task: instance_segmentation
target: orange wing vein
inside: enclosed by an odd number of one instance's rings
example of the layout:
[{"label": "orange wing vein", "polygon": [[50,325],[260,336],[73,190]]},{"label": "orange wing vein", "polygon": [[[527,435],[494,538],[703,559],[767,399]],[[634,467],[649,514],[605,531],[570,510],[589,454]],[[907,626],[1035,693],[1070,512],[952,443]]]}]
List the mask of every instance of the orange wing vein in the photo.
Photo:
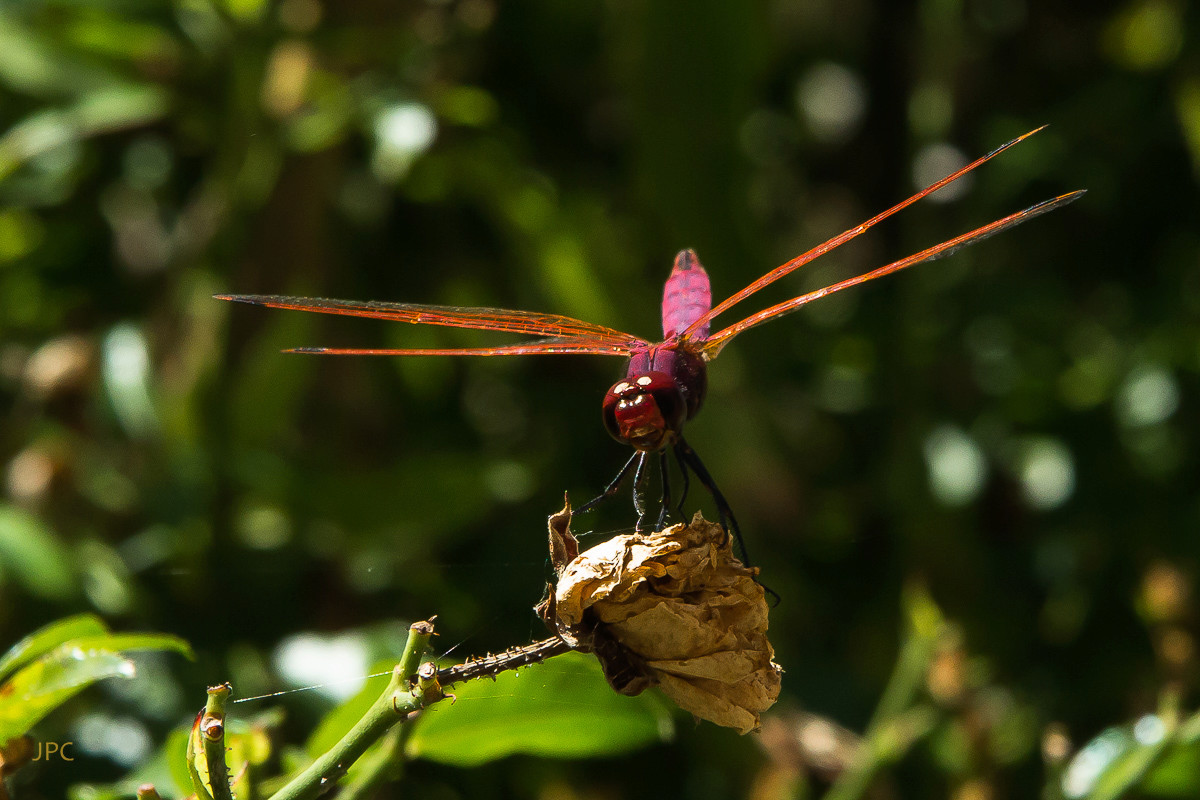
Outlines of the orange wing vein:
[{"label": "orange wing vein", "polygon": [[604,326],[557,314],[489,308],[458,307],[374,301],[350,301],[320,298],[305,298],[269,295],[215,295],[219,299],[277,308],[406,322],[410,323],[524,334],[551,338],[488,348],[390,349],[316,348],[295,348],[292,352],[350,355],[474,355],[577,354],[628,355],[635,349],[650,345],[646,340]]},{"label": "orange wing vein", "polygon": [[791,312],[808,303],[828,295],[917,264],[945,257],[959,250],[1073,201],[1085,194],[1085,189],[1044,201],[907,257],[856,277],[850,278],[770,307],[713,334],[703,341],[702,351],[707,359],[713,359],[732,337],[767,321]]},{"label": "orange wing vein", "polygon": [[[1008,149],[1047,127],[1041,126],[1002,145],[976,160],[930,185],[903,201],[857,226],[838,235],[781,265],[715,306],[706,314],[691,324],[683,333],[683,339],[694,338],[700,327],[739,302],[811,261],[860,235],[875,225],[961,177]],[[747,319],[756,319],[762,316],[757,314]]]}]

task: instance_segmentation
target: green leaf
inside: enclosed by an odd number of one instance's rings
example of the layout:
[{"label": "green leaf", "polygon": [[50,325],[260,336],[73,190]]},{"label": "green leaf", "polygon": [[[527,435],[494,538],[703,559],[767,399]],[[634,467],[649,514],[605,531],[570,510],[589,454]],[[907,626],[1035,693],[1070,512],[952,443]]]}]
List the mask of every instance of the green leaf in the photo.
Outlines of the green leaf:
[{"label": "green leaf", "polygon": [[1193,743],[1176,743],[1151,770],[1142,782],[1140,788],[1148,794],[1167,797],[1195,797],[1198,786],[1198,776],[1200,776],[1200,747]]},{"label": "green leaf", "polygon": [[203,716],[202,712],[196,718],[192,725],[188,741],[187,752],[187,764],[192,788],[198,800],[214,800],[210,789],[210,782],[207,761],[204,756],[204,750],[201,738],[200,725]]},{"label": "green leaf", "polygon": [[0,680],[4,679],[17,668],[45,654],[62,644],[72,639],[102,635],[107,633],[107,628],[99,618],[90,614],[81,614],[55,621],[24,638],[10,649],[0,661]]},{"label": "green leaf", "polygon": [[174,636],[154,633],[110,634],[99,619],[90,615],[78,615],[48,625],[23,640],[11,649],[0,662],[0,679],[16,671],[0,688],[0,741],[22,734],[50,711],[95,681],[115,676],[134,677],[134,664],[120,654],[124,651],[148,649],[176,651],[192,659],[192,650],[186,642]]},{"label": "green leaf", "polygon": [[0,696],[4,701],[0,706],[0,742],[23,734],[49,712],[92,683],[105,678],[121,676],[132,677],[134,673],[134,664],[118,653],[106,650],[83,650],[68,643],[22,668],[6,683],[0,687]]},{"label": "green leaf", "polygon": [[186,790],[192,789],[191,766],[189,759],[189,751],[191,739],[191,723],[187,726],[175,729],[170,733],[161,754],[166,758],[166,766],[170,774],[171,779],[177,789],[180,796],[186,795]]},{"label": "green leaf", "polygon": [[[305,747],[306,752],[311,759],[315,759],[333,747],[366,713],[373,703],[388,684],[389,675],[385,674],[366,681],[362,689],[355,695],[326,714],[308,740]],[[383,672],[394,666],[395,661],[381,667],[378,663],[372,667],[372,672]]]},{"label": "green leaf", "polygon": [[71,556],[51,531],[35,516],[11,506],[0,505],[0,565],[12,573],[21,584],[31,592],[43,597],[60,600],[69,598],[77,592],[77,586],[71,566]]},{"label": "green leaf", "polygon": [[96,90],[83,96],[74,103],[65,107],[43,108],[31,114],[15,124],[0,137],[0,181],[23,164],[63,146],[90,137],[151,123],[165,115],[168,104],[167,95],[159,88],[134,85],[114,85]]},{"label": "green leaf", "polygon": [[194,654],[189,644],[184,640],[174,635],[155,633],[130,633],[128,634],[107,634],[74,638],[68,642],[71,646],[85,650],[101,649],[116,652],[124,652],[134,650],[163,650],[177,652],[190,659],[194,659]]},{"label": "green leaf", "polygon": [[111,71],[102,68],[95,62],[86,63],[48,37],[40,34],[35,28],[19,21],[16,14],[8,13],[0,16],[0,80],[13,90],[45,98],[69,94],[82,93],[99,88],[113,77]]},{"label": "green leaf", "polygon": [[452,688],[456,698],[453,704],[448,698],[426,710],[406,744],[406,755],[468,768],[516,753],[548,757],[575,758],[617,754],[672,738],[673,725],[667,705],[653,692],[632,698],[616,694],[606,682],[594,657],[571,653],[521,671],[502,673],[495,682],[480,679]]},{"label": "green leaf", "polygon": [[169,97],[158,87],[131,84],[110,86],[82,96],[69,110],[81,136],[93,136],[152,123],[163,117],[169,106]]}]

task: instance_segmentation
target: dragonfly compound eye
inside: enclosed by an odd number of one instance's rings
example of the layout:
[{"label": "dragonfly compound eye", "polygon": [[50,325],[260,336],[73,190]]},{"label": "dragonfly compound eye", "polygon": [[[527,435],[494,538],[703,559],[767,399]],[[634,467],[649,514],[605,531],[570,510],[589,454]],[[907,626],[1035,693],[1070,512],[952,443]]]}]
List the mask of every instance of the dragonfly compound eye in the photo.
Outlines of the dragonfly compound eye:
[{"label": "dragonfly compound eye", "polygon": [[641,451],[655,451],[669,444],[681,429],[687,411],[685,399],[678,385],[670,375],[660,372],[650,372],[621,380],[608,391],[603,402],[603,415],[606,428],[613,437]]}]

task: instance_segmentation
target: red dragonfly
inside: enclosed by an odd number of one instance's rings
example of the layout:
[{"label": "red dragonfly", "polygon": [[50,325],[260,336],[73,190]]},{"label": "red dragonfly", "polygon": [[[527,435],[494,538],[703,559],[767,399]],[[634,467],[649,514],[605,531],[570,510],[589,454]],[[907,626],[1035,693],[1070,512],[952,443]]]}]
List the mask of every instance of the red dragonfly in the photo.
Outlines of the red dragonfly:
[{"label": "red dragonfly", "polygon": [[697,414],[705,397],[707,365],[734,337],[751,328],[794,311],[819,298],[923,262],[939,258],[1075,200],[1085,192],[1077,191],[1047,200],[879,268],[766,308],[714,333],[709,326],[718,315],[809,262],[867,231],[874,225],[954,181],[1038,131],[1040,127],[1001,146],[887,210],[792,259],[713,307],[708,275],[691,249],[680,251],[666,283],[662,307],[663,341],[654,342],[597,324],[555,314],[490,308],[474,308],[372,301],[350,301],[263,295],[217,295],[221,299],[279,308],[431,325],[506,332],[540,337],[521,343],[482,348],[392,349],[298,348],[287,352],[345,355],[478,356],[585,354],[627,357],[625,375],[607,391],[602,406],[604,424],[612,437],[635,448],[632,456],[599,496],[579,509],[581,513],[616,492],[629,473],[634,470],[634,503],[640,530],[649,516],[642,498],[647,460],[651,454],[658,453],[663,491],[656,526],[663,527],[671,501],[668,473],[668,452],[674,452],[685,483],[677,506],[681,514],[690,469],[713,496],[723,525],[740,540],[734,515],[703,464],[682,436],[683,424]]}]

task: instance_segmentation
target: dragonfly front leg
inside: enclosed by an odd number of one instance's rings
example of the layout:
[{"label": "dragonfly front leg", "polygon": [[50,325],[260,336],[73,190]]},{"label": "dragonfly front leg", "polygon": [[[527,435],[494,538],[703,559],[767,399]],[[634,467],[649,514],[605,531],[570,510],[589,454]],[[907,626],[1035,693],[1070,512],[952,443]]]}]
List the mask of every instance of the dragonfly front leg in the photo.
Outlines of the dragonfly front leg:
[{"label": "dragonfly front leg", "polygon": [[591,510],[604,500],[613,496],[619,489],[624,480],[639,462],[643,454],[639,452],[635,452],[622,468],[616,476],[604,489],[600,495],[585,503],[573,512],[574,514],[583,513]]},{"label": "dragonfly front leg", "polygon": [[638,518],[636,525],[636,530],[641,531],[645,529],[644,525],[647,514],[644,497],[647,477],[645,472],[646,458],[646,453],[640,451],[634,477],[633,494],[633,502]]}]

